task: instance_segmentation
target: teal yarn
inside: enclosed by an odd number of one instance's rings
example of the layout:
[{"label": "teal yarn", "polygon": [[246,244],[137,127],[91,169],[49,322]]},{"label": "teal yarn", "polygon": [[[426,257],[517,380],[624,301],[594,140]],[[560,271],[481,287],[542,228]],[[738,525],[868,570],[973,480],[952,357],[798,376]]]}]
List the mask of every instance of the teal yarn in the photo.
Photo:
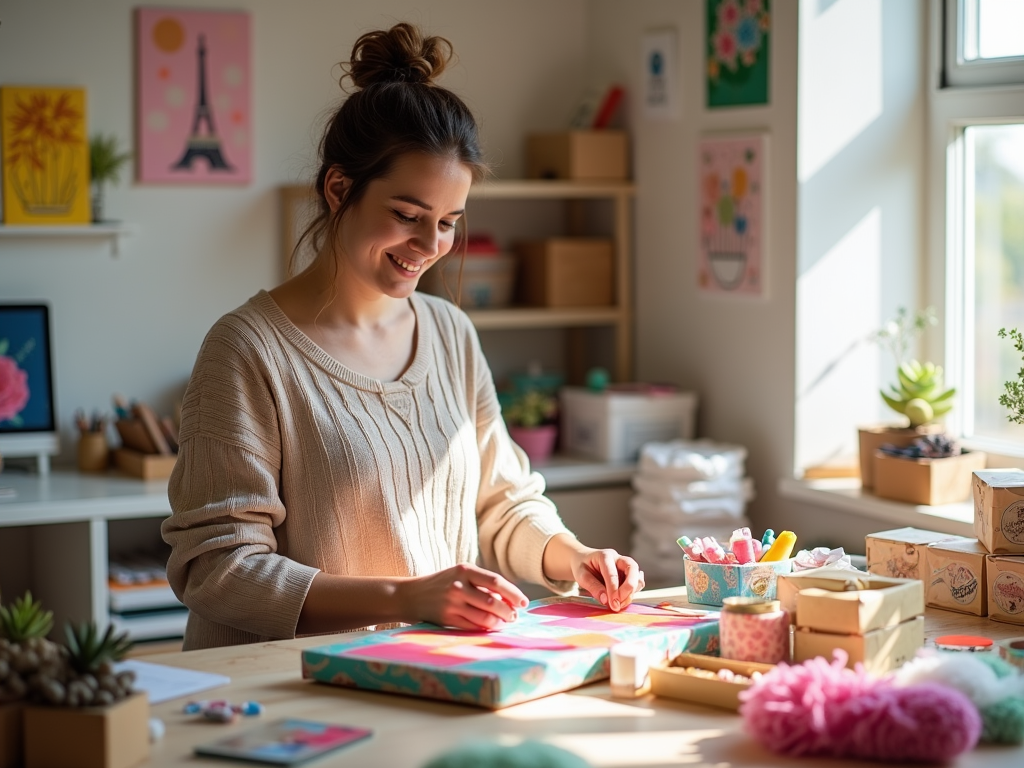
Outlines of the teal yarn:
[{"label": "teal yarn", "polygon": [[486,742],[480,742],[463,745],[433,759],[422,768],[591,768],[589,763],[573,753],[544,743],[533,741],[525,741],[512,747]]},{"label": "teal yarn", "polygon": [[[1024,696],[1010,696],[1002,700],[979,710],[982,718],[982,728],[981,741],[1002,744],[1024,744]],[[1003,679],[1017,674],[1017,669],[993,653],[979,653],[977,658],[991,668],[998,678]]]},{"label": "teal yarn", "polygon": [[1017,673],[1017,669],[1003,659],[992,652],[977,653],[975,658],[990,667],[999,679],[1013,676]]}]

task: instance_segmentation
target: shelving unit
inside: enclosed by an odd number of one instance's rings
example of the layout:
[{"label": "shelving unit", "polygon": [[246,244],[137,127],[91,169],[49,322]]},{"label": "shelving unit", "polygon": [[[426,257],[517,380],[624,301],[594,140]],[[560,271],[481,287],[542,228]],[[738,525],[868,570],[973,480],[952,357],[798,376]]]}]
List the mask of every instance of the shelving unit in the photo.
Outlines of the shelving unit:
[{"label": "shelving unit", "polygon": [[116,257],[120,255],[120,239],[125,236],[134,234],[136,230],[135,226],[121,222],[108,222],[99,224],[48,226],[36,226],[0,225],[0,239],[30,239],[34,240],[47,239],[91,239],[110,240],[111,255]]},{"label": "shelving unit", "polygon": [[[632,202],[636,187],[630,182],[582,182],[543,180],[503,180],[478,184],[471,189],[470,200],[491,201],[561,200],[566,203],[565,217],[567,235],[582,235],[585,229],[583,204],[589,201],[607,200],[612,203],[612,226],[615,256],[615,307],[560,308],[516,307],[471,310],[467,312],[478,330],[508,330],[564,327],[572,332],[589,327],[612,327],[615,334],[615,362],[613,376],[618,382],[632,379],[633,350],[632,335]],[[280,199],[282,210],[282,256],[286,263],[309,215],[313,198],[308,186],[289,185],[281,188]],[[578,367],[580,339],[570,338],[570,367]]]}]

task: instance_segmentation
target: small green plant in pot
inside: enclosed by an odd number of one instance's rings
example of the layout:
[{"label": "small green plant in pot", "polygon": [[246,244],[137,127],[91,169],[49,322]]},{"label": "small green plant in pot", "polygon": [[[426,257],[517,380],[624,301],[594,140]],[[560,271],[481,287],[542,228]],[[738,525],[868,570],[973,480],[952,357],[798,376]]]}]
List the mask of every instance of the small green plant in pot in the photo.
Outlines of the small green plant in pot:
[{"label": "small green plant in pot", "polygon": [[104,188],[107,183],[114,184],[119,182],[122,169],[133,156],[130,151],[121,152],[119,139],[114,135],[96,134],[90,138],[89,144],[90,164],[90,179],[92,186],[92,219],[95,224],[104,221]]},{"label": "small green plant in pot", "polygon": [[524,451],[532,463],[540,464],[546,461],[552,453],[557,436],[557,424],[558,407],[557,398],[540,390],[532,389],[517,394],[505,408],[503,414],[511,437]]},{"label": "small green plant in pot", "polygon": [[1017,329],[1008,330],[1004,328],[999,331],[1000,338],[1010,338],[1016,351],[1022,355],[1022,366],[1017,375],[1017,381],[1005,381],[1005,392],[999,397],[999,403],[1009,410],[1008,420],[1014,424],[1024,425],[1024,333]]}]

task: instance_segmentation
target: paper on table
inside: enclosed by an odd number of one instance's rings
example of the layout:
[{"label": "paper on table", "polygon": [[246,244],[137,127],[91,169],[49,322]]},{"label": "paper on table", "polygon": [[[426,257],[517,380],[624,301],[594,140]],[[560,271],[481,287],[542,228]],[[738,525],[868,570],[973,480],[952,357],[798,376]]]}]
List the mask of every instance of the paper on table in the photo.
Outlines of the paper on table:
[{"label": "paper on table", "polygon": [[222,675],[202,672],[136,660],[128,660],[116,664],[116,671],[134,671],[136,676],[135,689],[148,693],[150,704],[155,704],[224,685],[230,683],[230,678]]}]

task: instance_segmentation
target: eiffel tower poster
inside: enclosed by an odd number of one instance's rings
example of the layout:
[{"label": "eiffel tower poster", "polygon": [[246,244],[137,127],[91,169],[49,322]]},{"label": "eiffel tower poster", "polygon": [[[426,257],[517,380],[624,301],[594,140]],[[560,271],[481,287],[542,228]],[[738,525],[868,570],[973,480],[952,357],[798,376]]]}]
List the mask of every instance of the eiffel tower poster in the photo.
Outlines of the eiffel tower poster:
[{"label": "eiffel tower poster", "polygon": [[212,12],[142,7],[136,11],[139,161],[137,165],[140,183],[246,183],[250,181],[252,128],[251,109],[250,25],[248,14],[239,12]]}]

